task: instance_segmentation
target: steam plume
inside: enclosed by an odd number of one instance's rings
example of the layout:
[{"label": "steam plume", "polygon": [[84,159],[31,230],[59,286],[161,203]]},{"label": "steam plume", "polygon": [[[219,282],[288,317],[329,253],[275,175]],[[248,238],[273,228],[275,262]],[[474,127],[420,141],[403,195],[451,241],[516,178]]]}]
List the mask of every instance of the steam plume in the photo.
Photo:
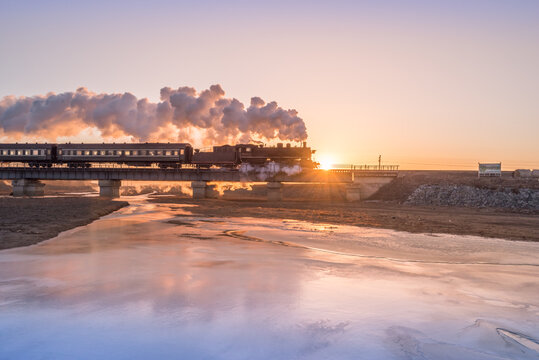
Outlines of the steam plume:
[{"label": "steam plume", "polygon": [[124,136],[131,136],[133,140],[144,141],[197,141],[192,138],[197,136],[206,143],[277,139],[288,141],[301,141],[307,138],[305,123],[297,114],[297,110],[286,110],[278,106],[276,102],[265,103],[260,97],[253,97],[248,108],[237,99],[225,97],[225,93],[220,85],[214,85],[199,93],[192,87],[181,87],[177,89],[162,88],[160,94],[161,102],[153,103],[146,98],[138,99],[131,93],[115,94],[96,94],[82,87],[75,91],[58,94],[50,93],[43,96],[22,97],[8,96],[0,100],[0,135],[14,139],[25,137],[39,137],[53,141],[60,136],[75,136],[82,130],[88,128],[98,129],[102,137],[109,138]]}]

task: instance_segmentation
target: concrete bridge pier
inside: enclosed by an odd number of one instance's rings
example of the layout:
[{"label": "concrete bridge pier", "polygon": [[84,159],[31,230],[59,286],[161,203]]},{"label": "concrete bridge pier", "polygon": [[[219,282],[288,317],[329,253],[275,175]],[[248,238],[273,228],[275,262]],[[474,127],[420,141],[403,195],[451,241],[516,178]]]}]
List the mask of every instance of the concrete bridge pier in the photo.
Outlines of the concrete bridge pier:
[{"label": "concrete bridge pier", "polygon": [[206,193],[207,185],[206,181],[192,181],[191,183],[191,187],[193,192],[193,196],[192,194],[193,199],[205,199],[206,197]]},{"label": "concrete bridge pier", "polygon": [[215,189],[217,185],[208,185],[206,181],[194,181],[190,183],[193,191],[193,199],[214,199],[218,198],[219,194]]},{"label": "concrete bridge pier", "polygon": [[101,197],[114,198],[118,198],[120,195],[121,180],[99,180],[98,184],[100,189],[99,196]]},{"label": "concrete bridge pier", "polygon": [[282,199],[282,186],[281,182],[268,182],[267,185],[267,200],[270,201],[281,201]]},{"label": "concrete bridge pier", "polygon": [[41,183],[39,180],[25,179],[12,180],[13,195],[14,197],[27,196],[44,196],[44,188],[45,184]]},{"label": "concrete bridge pier", "polygon": [[356,185],[359,187],[360,197],[362,199],[367,199],[379,190],[383,186],[389,183],[396,178],[392,176],[359,176],[355,177],[352,185]]},{"label": "concrete bridge pier", "polygon": [[350,184],[346,185],[346,200],[349,202],[361,201],[361,196],[360,185],[358,184]]}]

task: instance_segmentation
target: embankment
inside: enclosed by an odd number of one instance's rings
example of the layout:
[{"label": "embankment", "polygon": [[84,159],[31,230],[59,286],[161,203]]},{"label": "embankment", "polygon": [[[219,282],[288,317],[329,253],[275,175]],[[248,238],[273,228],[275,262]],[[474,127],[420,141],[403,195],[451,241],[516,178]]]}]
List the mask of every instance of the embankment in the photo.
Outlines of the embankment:
[{"label": "embankment", "polygon": [[480,188],[467,185],[432,185],[426,184],[418,186],[405,202],[408,205],[427,205],[461,207],[492,208],[507,209],[515,211],[529,211],[534,212],[539,211],[539,190],[526,188],[511,188],[509,187],[497,189]]}]

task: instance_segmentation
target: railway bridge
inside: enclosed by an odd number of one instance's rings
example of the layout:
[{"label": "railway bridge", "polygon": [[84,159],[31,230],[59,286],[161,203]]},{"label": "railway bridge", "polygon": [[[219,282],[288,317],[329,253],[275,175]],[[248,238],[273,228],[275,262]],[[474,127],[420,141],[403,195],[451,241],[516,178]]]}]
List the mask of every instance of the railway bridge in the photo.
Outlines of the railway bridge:
[{"label": "railway bridge", "polygon": [[70,168],[66,166],[53,166],[49,168],[35,168],[22,164],[7,164],[0,165],[0,180],[12,180],[13,196],[43,196],[45,184],[41,180],[97,180],[100,188],[100,196],[112,198],[119,197],[122,180],[135,181],[153,181],[190,182],[193,190],[193,198],[198,199],[209,197],[215,197],[215,192],[210,182],[260,182],[267,183],[267,194],[268,200],[277,201],[282,199],[281,183],[337,183],[346,184],[346,196],[348,201],[356,201],[369,196],[376,192],[380,187],[394,179],[398,174],[398,166],[393,165],[375,166],[353,166],[343,169],[321,170],[306,170],[296,174],[287,174],[283,172],[272,172],[270,168],[260,172],[255,170],[246,172],[239,169],[201,169],[193,168],[171,169],[163,169],[152,167],[132,167],[116,165],[110,165],[86,168]]}]

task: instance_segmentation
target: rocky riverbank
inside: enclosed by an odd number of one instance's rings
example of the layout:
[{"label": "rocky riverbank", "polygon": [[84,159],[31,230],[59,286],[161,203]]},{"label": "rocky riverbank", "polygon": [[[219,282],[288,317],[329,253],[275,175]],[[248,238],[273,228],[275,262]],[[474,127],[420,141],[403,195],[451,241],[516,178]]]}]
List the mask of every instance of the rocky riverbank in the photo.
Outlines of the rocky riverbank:
[{"label": "rocky riverbank", "polygon": [[491,208],[509,209],[515,211],[528,211],[535,212],[539,211],[539,189],[512,188],[488,189],[465,185],[432,185],[424,184],[415,189],[405,202],[408,205],[435,206],[441,206]]}]

